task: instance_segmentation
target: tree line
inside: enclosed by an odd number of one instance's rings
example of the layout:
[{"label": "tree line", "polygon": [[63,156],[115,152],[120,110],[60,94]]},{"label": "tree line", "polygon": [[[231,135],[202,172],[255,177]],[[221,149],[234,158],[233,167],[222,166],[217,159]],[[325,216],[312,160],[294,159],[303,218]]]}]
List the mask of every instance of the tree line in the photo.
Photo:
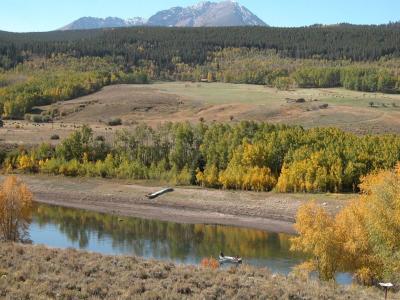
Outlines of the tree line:
[{"label": "tree line", "polygon": [[272,125],[266,123],[242,122],[235,125],[214,123],[209,125],[202,123],[195,125],[187,123],[167,123],[155,129],[143,124],[131,130],[117,131],[113,144],[105,142],[103,137],[94,135],[92,130],[86,126],[75,132],[55,147],[45,144],[29,149],[22,149],[8,153],[4,159],[3,166],[6,171],[17,169],[28,172],[38,172],[71,176],[82,176],[136,179],[153,179],[186,185],[192,184],[215,188],[267,191],[274,189],[279,192],[357,192],[361,177],[376,170],[392,168],[400,159],[400,138],[395,135],[374,135],[358,136],[333,128],[322,128],[304,129],[298,126]]},{"label": "tree line", "polygon": [[175,57],[173,61],[175,67],[173,72],[159,74],[162,79],[190,81],[204,80],[231,83],[268,85],[280,89],[288,89],[297,87],[304,88],[319,88],[342,87],[347,89],[367,92],[400,93],[400,75],[399,71],[400,61],[396,58],[385,58],[372,62],[356,62],[349,60],[301,59],[284,57],[275,51],[243,48],[228,48],[208,54],[210,59],[203,65],[191,66],[182,62],[179,57]]},{"label": "tree line", "polygon": [[122,56],[126,64],[137,65],[143,60],[152,61],[162,69],[170,69],[173,56],[180,56],[184,62],[193,65],[205,63],[209,52],[217,51],[229,47],[244,48],[272,49],[277,51],[285,57],[299,58],[348,59],[359,61],[379,59],[384,56],[399,56],[400,30],[399,26],[358,26],[342,24],[334,26],[315,26],[295,28],[253,27],[207,28],[145,28],[141,27],[127,28],[36,33],[18,33],[0,32],[0,67],[6,69],[14,66],[33,56],[47,57],[60,53],[72,55],[76,57],[91,56]]}]

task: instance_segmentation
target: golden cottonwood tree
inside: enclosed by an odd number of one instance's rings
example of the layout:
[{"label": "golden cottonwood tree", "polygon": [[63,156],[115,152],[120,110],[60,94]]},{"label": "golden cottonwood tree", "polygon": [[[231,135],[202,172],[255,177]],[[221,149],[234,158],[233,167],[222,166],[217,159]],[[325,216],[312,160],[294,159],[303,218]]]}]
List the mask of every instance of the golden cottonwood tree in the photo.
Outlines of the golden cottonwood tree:
[{"label": "golden cottonwood tree", "polygon": [[329,215],[325,210],[313,202],[307,204],[299,209],[295,226],[300,236],[292,238],[292,249],[306,252],[312,255],[311,261],[307,262],[307,266],[311,266],[319,272],[321,279],[332,279],[337,271],[353,272],[358,280],[364,284],[371,284],[377,280],[384,280],[396,282],[400,282],[400,165],[393,171],[379,171],[362,178],[362,183],[360,184],[361,196],[350,203],[334,217]]},{"label": "golden cottonwood tree", "polygon": [[244,145],[235,150],[229,163],[226,169],[220,172],[219,181],[224,188],[231,189],[238,189],[260,191],[270,191],[276,184],[276,180],[271,171],[270,168],[264,166],[268,154],[264,147],[260,144],[254,144],[244,143]]},{"label": "golden cottonwood tree", "polygon": [[28,226],[31,218],[31,208],[33,196],[26,185],[14,176],[10,176],[5,179],[0,189],[0,240],[13,241],[23,241],[26,239]]},{"label": "golden cottonwood tree", "polygon": [[368,231],[368,237],[374,254],[382,266],[382,270],[381,277],[385,279],[391,279],[396,274],[395,280],[400,281],[400,165],[399,163],[394,171],[382,171],[364,178],[360,187],[362,191],[362,200],[366,208],[365,213],[366,227]]},{"label": "golden cottonwood tree", "polygon": [[202,186],[207,187],[214,187],[218,186],[219,182],[218,181],[218,168],[213,164],[206,167],[203,173],[199,170],[197,170],[196,179]]},{"label": "golden cottonwood tree", "polygon": [[[338,269],[337,261],[339,260],[341,255],[339,245],[340,243],[335,234],[335,220],[321,207],[312,202],[301,207],[298,212],[295,227],[299,234],[299,236],[292,239],[291,249],[295,251],[303,251],[312,254],[311,264],[313,268],[319,271],[320,278],[327,280],[332,278]],[[311,262],[307,262],[307,266],[309,266]]]}]

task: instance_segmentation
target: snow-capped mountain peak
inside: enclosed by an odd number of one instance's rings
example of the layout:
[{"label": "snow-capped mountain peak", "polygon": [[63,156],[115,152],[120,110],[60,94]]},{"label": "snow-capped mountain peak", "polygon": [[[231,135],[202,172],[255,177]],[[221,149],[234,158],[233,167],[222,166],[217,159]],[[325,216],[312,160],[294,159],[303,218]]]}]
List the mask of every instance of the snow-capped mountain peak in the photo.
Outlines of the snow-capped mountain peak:
[{"label": "snow-capped mountain peak", "polygon": [[203,1],[188,7],[175,7],[165,10],[160,11],[147,20],[139,17],[132,18],[127,20],[109,17],[104,19],[100,18],[87,17],[81,18],[60,29],[62,30],[92,29],[99,28],[120,27],[139,26],[154,26],[177,27],[207,27],[248,26],[266,26],[266,24],[249,10],[245,7],[241,5],[236,1],[229,0],[219,2]]},{"label": "snow-capped mountain peak", "polygon": [[150,18],[147,25],[154,26],[171,26],[184,27],[191,26],[196,27],[219,26],[267,26],[264,22],[252,13],[246,8],[235,1],[226,1],[216,2],[204,1],[189,7],[180,7],[162,11],[159,12]]}]

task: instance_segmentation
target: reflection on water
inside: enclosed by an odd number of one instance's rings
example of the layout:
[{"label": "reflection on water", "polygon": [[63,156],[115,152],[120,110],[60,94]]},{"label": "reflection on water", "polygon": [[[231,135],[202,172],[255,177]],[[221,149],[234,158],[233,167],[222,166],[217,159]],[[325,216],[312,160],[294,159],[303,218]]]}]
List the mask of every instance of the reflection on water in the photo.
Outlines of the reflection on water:
[{"label": "reflection on water", "polygon": [[75,209],[44,205],[37,205],[34,210],[32,223],[30,227],[30,236],[34,244],[43,244],[54,247],[66,248],[70,247],[108,254],[129,254],[148,258],[165,259],[180,263],[198,264],[205,257],[217,257],[221,250],[228,255],[240,255],[247,264],[269,267],[272,271],[287,274],[293,266],[304,260],[304,255],[289,252],[290,242],[290,236],[285,234],[271,233],[259,230],[239,228],[230,226],[181,224],[176,223],[125,217],[121,218],[117,216]]}]

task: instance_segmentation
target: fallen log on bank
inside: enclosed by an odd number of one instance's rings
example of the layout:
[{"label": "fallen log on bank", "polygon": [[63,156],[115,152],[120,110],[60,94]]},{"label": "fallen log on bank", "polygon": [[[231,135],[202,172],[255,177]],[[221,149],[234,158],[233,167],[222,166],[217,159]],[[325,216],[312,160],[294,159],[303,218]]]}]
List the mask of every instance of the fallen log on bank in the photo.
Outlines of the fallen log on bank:
[{"label": "fallen log on bank", "polygon": [[152,199],[156,198],[166,193],[172,192],[174,191],[173,188],[169,188],[171,187],[167,188],[161,190],[154,193],[148,194],[146,196],[147,198]]}]

